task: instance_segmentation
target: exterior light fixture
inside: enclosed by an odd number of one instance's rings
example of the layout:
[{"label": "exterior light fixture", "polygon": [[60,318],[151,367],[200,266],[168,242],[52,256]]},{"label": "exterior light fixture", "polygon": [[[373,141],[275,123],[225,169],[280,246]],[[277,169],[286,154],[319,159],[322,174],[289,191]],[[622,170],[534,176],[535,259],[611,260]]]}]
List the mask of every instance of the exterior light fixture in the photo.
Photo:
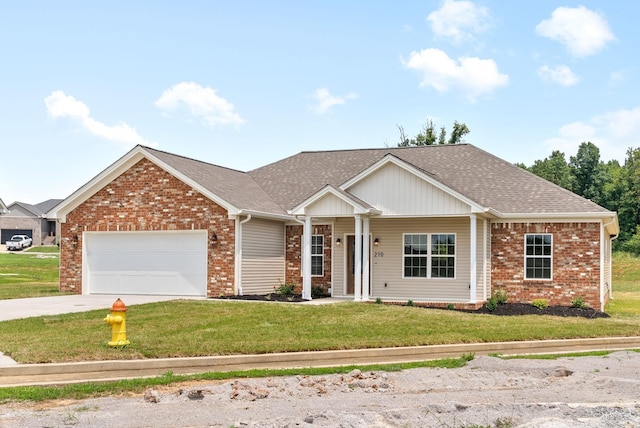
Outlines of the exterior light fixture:
[{"label": "exterior light fixture", "polygon": [[339,248],[341,245],[341,239],[339,238],[337,238],[336,243],[336,244]]},{"label": "exterior light fixture", "polygon": [[380,241],[379,242],[379,238],[375,238],[373,244],[374,242],[374,246],[378,246]]},{"label": "exterior light fixture", "polygon": [[218,240],[217,234],[214,232],[212,232],[210,240],[210,245],[213,246],[216,244],[217,244]]}]

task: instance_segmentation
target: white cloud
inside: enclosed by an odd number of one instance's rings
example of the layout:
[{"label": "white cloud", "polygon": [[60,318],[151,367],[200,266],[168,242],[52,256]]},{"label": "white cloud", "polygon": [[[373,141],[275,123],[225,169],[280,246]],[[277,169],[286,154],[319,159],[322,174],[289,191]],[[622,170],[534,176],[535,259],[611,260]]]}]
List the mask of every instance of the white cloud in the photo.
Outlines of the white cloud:
[{"label": "white cloud", "polygon": [[223,98],[219,97],[214,89],[201,86],[193,82],[181,82],[164,91],[160,97],[155,103],[155,106],[164,111],[174,111],[186,108],[194,116],[202,118],[209,126],[225,125],[242,125],[245,121],[235,110],[235,106]]},{"label": "white cloud", "polygon": [[485,7],[479,7],[470,1],[444,0],[440,9],[434,11],[429,14],[427,18],[433,32],[436,36],[450,39],[454,44],[460,44],[467,41],[471,41],[475,40],[475,35],[483,32],[490,28],[489,17],[489,10]]},{"label": "white cloud", "polygon": [[611,72],[609,78],[609,87],[616,87],[625,83],[627,79],[628,70],[617,70]]},{"label": "white cloud", "polygon": [[614,41],[615,37],[604,16],[583,6],[576,7],[578,8],[559,7],[553,11],[551,18],[541,21],[536,27],[536,34],[557,41],[564,45],[573,57],[584,57],[592,55],[604,49],[608,43]]},{"label": "white cloud", "polygon": [[65,118],[69,118],[78,122],[88,132],[104,139],[129,146],[139,144],[150,146],[155,146],[156,144],[147,141],[139,135],[135,129],[125,123],[120,123],[110,126],[98,121],[91,116],[89,107],[81,101],[77,100],[72,96],[67,95],[62,91],[58,90],[53,92],[44,100],[49,115],[54,119]]},{"label": "white cloud", "polygon": [[569,67],[565,65],[558,66],[554,68],[544,65],[538,69],[538,74],[543,80],[552,82],[557,83],[563,86],[572,86],[578,83],[579,79],[577,75],[575,75]]},{"label": "white cloud", "polygon": [[576,154],[580,143],[589,141],[597,145],[600,150],[601,160],[606,161],[614,159],[624,163],[627,149],[631,147],[637,148],[640,140],[640,106],[632,109],[614,111],[591,117],[585,122],[579,121],[562,126],[558,131],[558,135],[545,141],[545,145],[551,150],[561,150],[568,156]]},{"label": "white cloud", "polygon": [[509,79],[508,75],[500,73],[496,64],[492,59],[482,59],[475,57],[461,57],[457,60],[452,59],[443,51],[434,48],[430,48],[418,52],[412,51],[408,60],[402,62],[406,67],[422,74],[421,87],[431,87],[440,92],[446,92],[453,88],[460,89],[470,101],[474,102],[478,97],[489,94],[499,88],[508,84]]},{"label": "white cloud", "polygon": [[357,98],[357,95],[350,93],[342,97],[333,95],[325,88],[320,88],[315,91],[312,97],[317,102],[312,108],[313,111],[318,114],[323,114],[327,112],[330,108],[336,105],[341,105],[345,104],[347,100]]}]

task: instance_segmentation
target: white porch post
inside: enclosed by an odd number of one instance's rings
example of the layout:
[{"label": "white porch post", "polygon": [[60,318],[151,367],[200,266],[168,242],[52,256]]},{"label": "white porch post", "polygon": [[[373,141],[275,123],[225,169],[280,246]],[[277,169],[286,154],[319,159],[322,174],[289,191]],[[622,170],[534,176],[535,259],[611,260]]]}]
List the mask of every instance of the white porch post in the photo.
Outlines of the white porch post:
[{"label": "white porch post", "polygon": [[362,288],[362,292],[361,301],[368,301],[370,292],[370,240],[369,236],[370,232],[370,217],[363,217],[363,249],[362,247],[363,254],[363,267]]},{"label": "white porch post", "polygon": [[483,246],[482,259],[483,257],[482,266],[482,271],[483,293],[483,299],[487,299],[489,296],[487,295],[488,287],[488,272],[487,274],[488,268],[488,222],[487,218],[482,220],[483,227],[482,238],[483,242]]},{"label": "white porch post", "polygon": [[361,300],[362,271],[362,219],[360,215],[356,215],[354,221],[355,219],[355,240],[354,263],[354,301],[358,301]]},{"label": "white porch post", "polygon": [[307,215],[304,220],[303,243],[302,252],[303,256],[301,269],[303,278],[302,298],[308,300],[312,300],[311,293],[311,246],[312,236],[311,217]]},{"label": "white porch post", "polygon": [[477,257],[477,218],[476,214],[471,213],[470,216],[470,303],[476,303],[477,297],[476,298],[477,280],[477,265],[476,261]]}]

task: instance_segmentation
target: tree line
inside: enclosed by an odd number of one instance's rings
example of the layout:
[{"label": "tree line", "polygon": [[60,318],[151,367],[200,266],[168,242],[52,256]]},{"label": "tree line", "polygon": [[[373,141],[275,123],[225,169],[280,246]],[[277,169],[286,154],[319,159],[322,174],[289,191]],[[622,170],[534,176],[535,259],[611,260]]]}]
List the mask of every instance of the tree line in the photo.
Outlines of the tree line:
[{"label": "tree line", "polygon": [[594,202],[608,210],[617,211],[620,228],[620,233],[618,239],[614,241],[614,249],[640,254],[640,148],[628,148],[625,160],[622,166],[617,160],[601,161],[599,148],[591,142],[581,143],[575,156],[570,156],[567,161],[564,153],[558,150],[553,151],[551,155],[541,160],[534,161],[533,165],[515,164],[518,166]]},{"label": "tree line", "polygon": [[[536,161],[530,166],[516,162],[517,166],[575,193],[611,211],[617,211],[620,230],[620,234],[614,242],[614,249],[640,254],[640,148],[629,148],[626,153],[626,158],[622,166],[617,160],[601,161],[599,148],[591,142],[582,142],[575,156],[570,156],[568,160],[563,152],[555,150],[546,158]],[[414,138],[408,138],[402,126],[397,125],[400,134],[397,146],[419,146],[441,144],[456,144],[464,142],[464,138],[470,131],[466,124],[455,121],[448,137],[444,125],[437,132],[433,120],[429,120]]]}]

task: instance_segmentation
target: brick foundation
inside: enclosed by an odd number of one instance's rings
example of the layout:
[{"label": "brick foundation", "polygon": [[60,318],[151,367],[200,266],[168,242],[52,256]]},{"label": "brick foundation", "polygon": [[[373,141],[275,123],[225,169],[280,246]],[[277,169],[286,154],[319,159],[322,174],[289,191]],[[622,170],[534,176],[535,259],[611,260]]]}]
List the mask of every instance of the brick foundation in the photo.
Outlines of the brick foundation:
[{"label": "brick foundation", "polygon": [[143,159],[120,176],[104,187],[68,214],[65,222],[61,226],[60,255],[60,291],[82,294],[82,233],[86,231],[151,231],[174,230],[208,230],[208,236],[217,235],[217,243],[208,247],[208,272],[207,295],[213,297],[234,294],[235,221],[230,219],[226,210],[146,159]]},{"label": "brick foundation", "polygon": [[[536,299],[547,299],[550,305],[560,305],[569,306],[573,297],[581,297],[591,307],[600,309],[600,223],[493,223],[491,229],[491,242],[492,290],[507,291],[509,302],[520,303],[529,303]],[[525,235],[529,233],[550,233],[553,237],[552,280],[525,280],[524,264]]]}]

